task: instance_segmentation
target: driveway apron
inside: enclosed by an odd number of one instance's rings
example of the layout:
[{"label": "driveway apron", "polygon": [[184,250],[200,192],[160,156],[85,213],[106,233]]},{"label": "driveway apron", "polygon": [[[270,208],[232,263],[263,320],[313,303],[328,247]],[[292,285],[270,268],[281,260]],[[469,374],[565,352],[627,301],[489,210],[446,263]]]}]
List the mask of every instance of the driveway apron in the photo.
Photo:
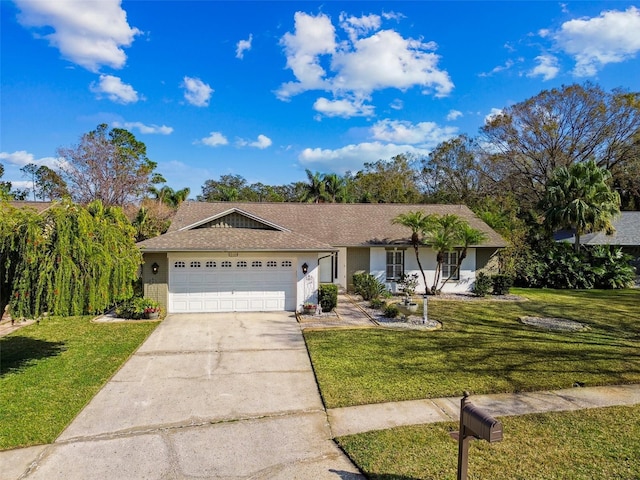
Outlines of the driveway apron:
[{"label": "driveway apron", "polygon": [[46,448],[23,478],[32,479],[215,479],[347,479],[364,478],[331,439],[331,434],[298,323],[290,312],[271,313],[189,314],[168,316],[134,355],[88,405],[53,444]]}]

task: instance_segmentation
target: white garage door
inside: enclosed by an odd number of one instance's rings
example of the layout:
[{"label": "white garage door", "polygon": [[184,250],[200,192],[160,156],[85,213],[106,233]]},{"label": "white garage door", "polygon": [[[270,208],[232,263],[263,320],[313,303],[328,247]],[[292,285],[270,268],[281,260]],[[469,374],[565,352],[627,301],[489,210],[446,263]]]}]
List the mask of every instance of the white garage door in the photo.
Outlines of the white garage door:
[{"label": "white garage door", "polygon": [[296,302],[296,288],[294,264],[292,260],[265,257],[255,258],[204,257],[202,258],[172,258],[170,262],[169,289],[169,311],[173,313],[188,312],[274,311],[295,310]]}]

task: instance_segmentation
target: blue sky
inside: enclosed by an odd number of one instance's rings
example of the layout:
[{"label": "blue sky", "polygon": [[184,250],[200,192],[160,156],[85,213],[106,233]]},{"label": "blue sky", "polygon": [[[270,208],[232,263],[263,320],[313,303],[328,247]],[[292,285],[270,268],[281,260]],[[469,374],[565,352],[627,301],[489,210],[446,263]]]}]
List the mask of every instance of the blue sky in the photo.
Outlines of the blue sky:
[{"label": "blue sky", "polygon": [[427,154],[440,142],[462,133],[475,136],[488,116],[547,89],[590,80],[608,90],[618,87],[640,91],[640,5],[632,2],[390,1],[297,1],[234,1],[0,0],[1,38],[0,161],[5,167],[4,179],[19,187],[29,186],[19,169],[27,163],[57,165],[56,149],[76,145],[81,135],[104,123],[129,130],[147,145],[147,153],[173,188],[190,187],[194,198],[205,181],[226,174],[241,174],[250,183],[283,184],[306,179],[305,170],[341,173],[360,170],[364,163],[388,159],[399,153]]}]

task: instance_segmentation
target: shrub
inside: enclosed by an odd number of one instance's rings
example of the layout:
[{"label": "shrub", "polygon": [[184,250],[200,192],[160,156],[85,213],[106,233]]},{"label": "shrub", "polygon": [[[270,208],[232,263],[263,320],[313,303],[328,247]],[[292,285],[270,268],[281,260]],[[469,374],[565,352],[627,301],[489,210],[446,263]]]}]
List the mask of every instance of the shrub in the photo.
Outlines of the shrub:
[{"label": "shrub", "polygon": [[610,288],[624,288],[632,284],[634,280],[634,269],[629,263],[629,257],[622,252],[620,247],[604,245],[594,246],[582,246],[579,252],[575,252],[573,245],[565,242],[546,245],[537,252],[532,252],[522,264],[517,273],[516,284],[522,286],[541,288],[572,289]]},{"label": "shrub", "polygon": [[321,306],[323,312],[329,312],[333,310],[337,305],[338,295],[338,286],[334,284],[320,284],[319,289],[319,303]]},{"label": "shrub", "polygon": [[121,318],[132,319],[139,319],[143,316],[144,310],[139,308],[135,298],[130,299],[125,301],[115,308],[115,312],[117,316]]},{"label": "shrub", "polygon": [[396,304],[391,303],[391,304],[386,305],[383,312],[385,317],[392,318],[396,318],[400,313],[399,309]]},{"label": "shrub", "polygon": [[159,312],[160,308],[159,303],[149,298],[137,297],[133,297],[119,305],[115,310],[116,315],[121,318],[132,319],[142,319],[146,313]]},{"label": "shrub", "polygon": [[635,277],[635,269],[631,264],[631,256],[623,253],[620,247],[605,245],[598,245],[592,247],[587,251],[591,267],[595,274],[595,288],[610,289],[626,288],[634,284]]},{"label": "shrub", "polygon": [[487,295],[491,291],[492,285],[492,278],[483,272],[479,272],[476,278],[475,282],[473,286],[473,292],[476,296],[483,297]]},{"label": "shrub", "polygon": [[379,298],[375,298],[370,301],[370,307],[375,309],[379,309],[383,307],[386,303],[385,301]]},{"label": "shrub", "polygon": [[493,289],[493,295],[505,295],[509,293],[510,289],[513,284],[513,280],[510,275],[502,274],[498,274],[491,276],[491,280]]},{"label": "shrub", "polygon": [[358,273],[353,276],[354,289],[355,293],[361,295],[364,300],[370,300],[378,298],[386,293],[386,286],[371,274],[362,273]]},{"label": "shrub", "polygon": [[397,283],[398,287],[405,295],[412,296],[414,295],[419,282],[419,278],[417,272],[412,274],[403,274]]}]

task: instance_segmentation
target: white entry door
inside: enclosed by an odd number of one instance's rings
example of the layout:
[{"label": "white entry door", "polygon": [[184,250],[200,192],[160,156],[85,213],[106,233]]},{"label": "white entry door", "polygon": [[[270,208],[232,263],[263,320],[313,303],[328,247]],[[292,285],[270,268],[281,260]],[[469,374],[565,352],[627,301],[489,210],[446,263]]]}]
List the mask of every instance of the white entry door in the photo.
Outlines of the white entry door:
[{"label": "white entry door", "polygon": [[169,313],[192,312],[272,311],[295,310],[296,302],[296,280],[293,260],[288,259],[264,257],[249,258],[204,256],[200,258],[188,258],[172,257],[169,263]]}]

